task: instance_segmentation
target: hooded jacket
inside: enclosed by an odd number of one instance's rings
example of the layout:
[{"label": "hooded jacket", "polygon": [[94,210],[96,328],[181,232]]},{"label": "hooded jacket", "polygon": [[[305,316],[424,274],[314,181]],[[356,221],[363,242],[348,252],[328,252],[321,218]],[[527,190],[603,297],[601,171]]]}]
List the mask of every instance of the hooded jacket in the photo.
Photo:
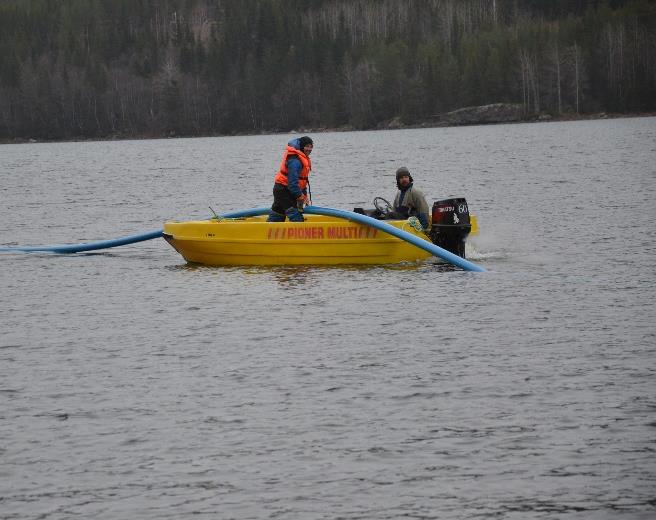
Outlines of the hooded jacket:
[{"label": "hooded jacket", "polygon": [[300,150],[300,138],[290,140],[287,145],[283,156],[279,170],[276,174],[274,182],[281,185],[286,186],[295,198],[299,198],[306,193],[306,189],[311,169],[311,159]]}]

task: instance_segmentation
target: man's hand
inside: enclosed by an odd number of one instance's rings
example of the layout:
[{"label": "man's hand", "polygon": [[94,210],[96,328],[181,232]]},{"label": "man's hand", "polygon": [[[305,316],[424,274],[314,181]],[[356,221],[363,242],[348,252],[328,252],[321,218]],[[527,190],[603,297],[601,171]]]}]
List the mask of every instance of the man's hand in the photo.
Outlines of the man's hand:
[{"label": "man's hand", "polygon": [[300,197],[296,199],[297,207],[297,209],[301,212],[303,212],[304,207],[308,202],[307,203],[308,200],[306,195],[301,195]]}]

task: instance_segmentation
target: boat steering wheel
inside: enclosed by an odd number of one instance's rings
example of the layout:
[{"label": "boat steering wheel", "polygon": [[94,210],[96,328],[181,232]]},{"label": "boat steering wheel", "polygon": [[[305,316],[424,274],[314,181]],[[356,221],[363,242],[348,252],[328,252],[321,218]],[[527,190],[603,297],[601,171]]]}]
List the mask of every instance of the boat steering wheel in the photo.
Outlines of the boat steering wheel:
[{"label": "boat steering wheel", "polygon": [[394,209],[390,202],[385,199],[381,197],[375,197],[373,200],[373,204],[376,209],[384,216],[390,216]]}]

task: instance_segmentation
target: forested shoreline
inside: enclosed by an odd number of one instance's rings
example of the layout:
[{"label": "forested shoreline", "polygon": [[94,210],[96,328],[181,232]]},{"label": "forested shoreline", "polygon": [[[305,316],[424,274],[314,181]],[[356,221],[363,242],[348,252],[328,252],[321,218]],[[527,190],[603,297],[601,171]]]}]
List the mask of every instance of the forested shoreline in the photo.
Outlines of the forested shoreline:
[{"label": "forested shoreline", "polygon": [[575,118],[597,113],[639,113],[656,111],[656,3],[650,0],[219,0],[5,0],[0,3],[0,140],[112,138],[221,135],[329,128],[363,129],[436,123],[442,114],[464,107],[503,103],[520,105],[523,118]]}]

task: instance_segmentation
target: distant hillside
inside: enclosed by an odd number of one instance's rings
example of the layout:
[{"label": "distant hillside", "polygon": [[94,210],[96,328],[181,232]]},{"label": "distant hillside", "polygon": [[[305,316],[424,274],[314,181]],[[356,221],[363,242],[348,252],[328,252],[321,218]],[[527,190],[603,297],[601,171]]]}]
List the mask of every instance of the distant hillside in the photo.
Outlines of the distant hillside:
[{"label": "distant hillside", "polygon": [[0,140],[32,138],[47,139],[250,133],[307,128],[374,128],[389,124],[417,124],[463,107],[505,103],[520,104],[525,118],[543,114],[656,111],[656,3],[652,0],[213,0],[66,0],[3,0],[0,4]]}]

